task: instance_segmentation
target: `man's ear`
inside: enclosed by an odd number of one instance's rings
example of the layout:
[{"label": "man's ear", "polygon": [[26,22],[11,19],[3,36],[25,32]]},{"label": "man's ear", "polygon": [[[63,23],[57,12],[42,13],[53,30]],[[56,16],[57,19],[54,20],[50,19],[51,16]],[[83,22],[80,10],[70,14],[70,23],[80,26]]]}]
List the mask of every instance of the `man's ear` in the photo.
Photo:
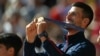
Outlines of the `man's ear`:
[{"label": "man's ear", "polygon": [[89,22],[89,18],[84,18],[82,22],[82,24],[84,27],[88,27],[87,26]]},{"label": "man's ear", "polygon": [[8,54],[10,55],[14,55],[14,48],[12,47],[8,49]]}]

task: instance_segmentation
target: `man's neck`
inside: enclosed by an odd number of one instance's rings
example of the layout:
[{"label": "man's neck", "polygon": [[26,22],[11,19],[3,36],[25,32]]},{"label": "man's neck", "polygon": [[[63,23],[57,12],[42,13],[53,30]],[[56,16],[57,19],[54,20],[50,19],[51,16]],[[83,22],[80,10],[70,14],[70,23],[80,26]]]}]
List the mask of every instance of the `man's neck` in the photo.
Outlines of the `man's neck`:
[{"label": "man's neck", "polygon": [[68,32],[68,36],[73,35],[74,35],[78,32],[80,31],[78,31],[73,29],[69,29]]}]

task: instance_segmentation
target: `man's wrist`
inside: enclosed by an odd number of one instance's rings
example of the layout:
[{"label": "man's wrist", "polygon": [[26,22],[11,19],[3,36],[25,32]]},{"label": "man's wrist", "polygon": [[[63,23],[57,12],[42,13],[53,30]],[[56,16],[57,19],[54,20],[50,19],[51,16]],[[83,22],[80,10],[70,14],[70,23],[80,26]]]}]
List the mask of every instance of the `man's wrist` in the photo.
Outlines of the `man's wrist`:
[{"label": "man's wrist", "polygon": [[43,37],[48,38],[48,33],[45,31],[41,32],[43,33],[38,34],[38,37],[41,38]]},{"label": "man's wrist", "polygon": [[26,36],[26,41],[29,43],[34,43],[35,39],[36,39],[37,35],[36,36],[32,37],[34,36]]}]

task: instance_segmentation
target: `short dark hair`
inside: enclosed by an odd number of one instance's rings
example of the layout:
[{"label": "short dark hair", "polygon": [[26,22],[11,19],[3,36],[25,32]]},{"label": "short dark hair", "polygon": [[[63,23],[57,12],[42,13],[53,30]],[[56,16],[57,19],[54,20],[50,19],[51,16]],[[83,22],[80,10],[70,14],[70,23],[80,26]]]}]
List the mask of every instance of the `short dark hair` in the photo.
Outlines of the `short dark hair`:
[{"label": "short dark hair", "polygon": [[91,7],[88,5],[82,2],[75,2],[77,3],[73,3],[72,6],[78,7],[83,9],[83,17],[85,18],[89,18],[90,21],[89,22],[87,26],[90,24],[93,19],[93,15],[94,17],[93,12],[93,11]]},{"label": "short dark hair", "polygon": [[0,44],[1,44],[5,45],[7,49],[11,48],[12,46],[14,48],[15,54],[13,55],[17,56],[18,53],[22,46],[22,41],[20,37],[13,33],[3,33],[1,34],[0,35]]}]

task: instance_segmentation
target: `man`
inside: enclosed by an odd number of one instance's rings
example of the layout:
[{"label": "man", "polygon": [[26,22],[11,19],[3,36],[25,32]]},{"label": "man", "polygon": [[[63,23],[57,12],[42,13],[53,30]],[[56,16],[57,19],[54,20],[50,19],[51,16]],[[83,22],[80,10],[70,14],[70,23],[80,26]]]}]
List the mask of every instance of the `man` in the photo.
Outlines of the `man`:
[{"label": "man", "polygon": [[[83,32],[70,27],[68,29],[67,27],[68,33],[66,36],[66,38],[68,42],[68,47],[61,46],[63,47],[59,49],[54,43],[53,41],[49,39],[48,34],[45,29],[47,28],[47,23],[46,21],[42,19],[41,21],[37,23],[37,21],[32,22],[28,25],[26,27],[26,39],[27,41],[25,43],[25,56],[95,56],[95,48],[93,44],[89,41],[85,39],[84,32],[83,30]],[[93,12],[91,8],[86,4],[81,2],[77,2],[73,4],[72,3],[72,7],[69,11],[68,15],[66,17],[66,23],[70,24],[74,24],[76,26],[80,27],[84,29],[86,29],[89,24],[90,24],[93,19]],[[42,45],[45,50],[43,53],[36,53],[35,48],[36,41],[37,39],[41,39],[40,40],[42,43]]]},{"label": "man", "polygon": [[20,49],[21,49],[22,45],[22,41],[16,34],[10,33],[2,33],[4,34],[0,34],[0,56],[17,56]]}]

